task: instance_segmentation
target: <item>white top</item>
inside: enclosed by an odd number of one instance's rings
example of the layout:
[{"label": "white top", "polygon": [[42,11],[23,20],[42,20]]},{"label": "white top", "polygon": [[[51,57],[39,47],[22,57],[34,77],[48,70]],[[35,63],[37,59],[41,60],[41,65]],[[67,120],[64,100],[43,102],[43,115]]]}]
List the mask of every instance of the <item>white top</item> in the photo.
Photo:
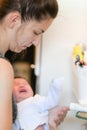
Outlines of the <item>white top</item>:
[{"label": "white top", "polygon": [[[30,98],[28,98],[24,100],[17,104],[18,108],[18,112],[17,121],[18,119],[21,127],[21,130],[34,130],[40,125],[46,124],[44,126],[44,130],[49,130],[48,125],[48,111],[54,107],[58,105],[59,100],[61,93],[62,83],[62,79],[56,79],[54,80],[53,80],[50,86],[49,90],[48,95],[47,97],[41,96],[37,94],[34,96]],[[15,124],[14,122],[14,124],[13,127]],[[14,130],[16,130],[15,128]]]},{"label": "white top", "polygon": [[14,124],[13,125],[12,130],[22,130],[19,122],[18,119],[16,119]]}]

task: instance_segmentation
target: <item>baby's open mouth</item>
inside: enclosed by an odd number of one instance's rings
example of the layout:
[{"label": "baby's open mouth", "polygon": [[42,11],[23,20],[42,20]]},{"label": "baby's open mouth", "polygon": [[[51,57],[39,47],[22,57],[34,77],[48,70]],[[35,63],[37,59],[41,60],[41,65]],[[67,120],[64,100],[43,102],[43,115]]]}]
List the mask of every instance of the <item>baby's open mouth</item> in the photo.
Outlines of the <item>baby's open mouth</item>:
[{"label": "baby's open mouth", "polygon": [[28,92],[24,89],[22,89],[18,92],[23,93]]}]

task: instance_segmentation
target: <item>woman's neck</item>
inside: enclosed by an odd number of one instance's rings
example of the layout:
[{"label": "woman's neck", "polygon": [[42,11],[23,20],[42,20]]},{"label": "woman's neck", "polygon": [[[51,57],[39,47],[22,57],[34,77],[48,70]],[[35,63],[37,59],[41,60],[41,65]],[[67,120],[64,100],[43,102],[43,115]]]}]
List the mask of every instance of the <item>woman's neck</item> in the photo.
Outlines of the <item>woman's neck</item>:
[{"label": "woman's neck", "polygon": [[5,54],[8,49],[8,42],[6,34],[6,32],[0,25],[0,52],[4,57]]}]

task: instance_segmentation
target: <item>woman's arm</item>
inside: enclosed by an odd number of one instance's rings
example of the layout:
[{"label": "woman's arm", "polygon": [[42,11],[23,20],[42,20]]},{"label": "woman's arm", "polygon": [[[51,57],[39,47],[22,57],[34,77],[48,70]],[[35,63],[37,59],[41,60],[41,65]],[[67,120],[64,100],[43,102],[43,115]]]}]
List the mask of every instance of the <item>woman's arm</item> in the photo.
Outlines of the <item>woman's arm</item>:
[{"label": "woman's arm", "polygon": [[0,130],[12,130],[12,94],[13,80],[14,78],[13,69],[11,65],[7,60],[0,58]]},{"label": "woman's arm", "polygon": [[48,118],[48,122],[51,129],[53,130],[57,130],[59,128],[57,128],[59,124],[63,121],[66,116],[67,112],[69,111],[69,107],[60,107],[58,106],[56,107],[51,110],[50,110]]}]

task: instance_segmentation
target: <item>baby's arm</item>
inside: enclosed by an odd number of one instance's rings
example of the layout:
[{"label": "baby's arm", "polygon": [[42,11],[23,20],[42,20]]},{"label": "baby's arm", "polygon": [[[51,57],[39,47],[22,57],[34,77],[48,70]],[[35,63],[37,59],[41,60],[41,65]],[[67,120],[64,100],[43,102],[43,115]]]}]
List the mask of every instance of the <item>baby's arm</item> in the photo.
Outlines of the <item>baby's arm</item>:
[{"label": "baby's arm", "polygon": [[51,83],[49,89],[48,95],[45,99],[45,100],[41,102],[43,103],[40,103],[41,111],[44,111],[49,110],[58,105],[59,100],[61,95],[61,91],[63,82],[63,78],[58,78],[60,79],[54,79]]}]

